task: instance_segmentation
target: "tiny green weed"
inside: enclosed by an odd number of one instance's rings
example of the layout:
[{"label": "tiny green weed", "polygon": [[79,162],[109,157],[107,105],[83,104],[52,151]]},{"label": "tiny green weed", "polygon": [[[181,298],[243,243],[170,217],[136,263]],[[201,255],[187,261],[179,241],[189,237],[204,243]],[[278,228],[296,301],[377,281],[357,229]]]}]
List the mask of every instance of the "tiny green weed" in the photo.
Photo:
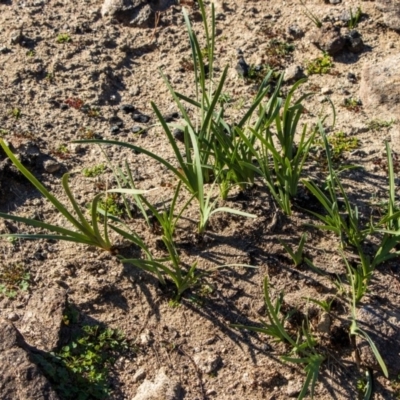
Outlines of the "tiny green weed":
[{"label": "tiny green weed", "polygon": [[0,129],[0,138],[2,138],[8,135],[9,133],[9,131],[5,129]]},{"label": "tiny green weed", "polygon": [[351,137],[342,131],[339,132],[327,137],[329,144],[331,148],[331,153],[333,161],[337,161],[343,157],[344,153],[352,151],[359,147],[359,139],[356,137]]},{"label": "tiny green weed", "polygon": [[332,58],[326,53],[324,53],[324,54],[311,61],[309,61],[306,67],[306,72],[307,70],[308,75],[317,74],[326,74],[330,72],[334,65],[333,64]]},{"label": "tiny green weed", "polygon": [[396,121],[393,119],[389,120],[385,120],[375,119],[368,122],[368,129],[374,131],[380,131],[385,128],[390,128]]},{"label": "tiny green weed", "polygon": [[19,108],[14,108],[10,111],[10,115],[16,119],[20,119],[22,115],[21,109]]},{"label": "tiny green weed", "polygon": [[110,216],[122,217],[124,213],[124,207],[120,205],[118,201],[119,197],[116,193],[113,193],[108,195],[99,202],[98,207],[98,211],[102,211],[103,215],[106,211]]},{"label": "tiny green weed", "polygon": [[112,366],[119,354],[128,350],[129,348],[123,334],[119,331],[111,329],[104,329],[97,325],[93,326],[85,325],[79,334],[68,344],[62,347],[54,353],[47,353],[37,354],[34,356],[36,361],[43,370],[45,374],[53,384],[60,397],[67,400],[72,399],[86,400],[93,399],[109,399],[112,392],[108,377]]},{"label": "tiny green weed", "polygon": [[35,54],[35,50],[30,50],[26,52],[26,54],[28,57],[32,57],[35,56],[36,52]]},{"label": "tiny green weed", "polygon": [[350,14],[350,18],[348,24],[349,29],[355,29],[357,26],[362,16],[362,11],[360,6],[359,6],[354,14],[353,11],[350,7],[349,14]]},{"label": "tiny green weed", "polygon": [[221,106],[225,104],[230,103],[232,100],[232,98],[230,94],[226,92],[222,92],[218,100]]},{"label": "tiny green weed", "polygon": [[343,106],[347,109],[351,111],[357,112],[360,110],[361,104],[360,100],[353,98],[346,98],[344,101]]},{"label": "tiny green weed", "polygon": [[96,177],[100,175],[105,171],[106,167],[104,164],[100,164],[92,167],[84,168],[82,172],[85,177],[89,177],[91,178]]},{"label": "tiny green weed", "polygon": [[57,43],[68,43],[72,40],[70,35],[66,33],[60,33],[57,37],[56,39]]},{"label": "tiny green weed", "polygon": [[10,298],[15,298],[19,291],[27,291],[29,288],[30,279],[30,275],[22,264],[16,263],[11,263],[13,264],[0,265],[0,293]]},{"label": "tiny green weed", "polygon": [[306,7],[305,3],[301,0],[300,1],[304,8],[305,9],[304,14],[317,28],[321,28],[322,26],[322,21],[313,13]]}]

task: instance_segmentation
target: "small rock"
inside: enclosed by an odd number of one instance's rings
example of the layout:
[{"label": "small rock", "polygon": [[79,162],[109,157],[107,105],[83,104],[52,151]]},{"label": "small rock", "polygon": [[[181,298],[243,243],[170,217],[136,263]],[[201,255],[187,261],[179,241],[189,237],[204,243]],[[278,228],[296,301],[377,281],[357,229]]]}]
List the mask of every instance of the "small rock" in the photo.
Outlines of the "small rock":
[{"label": "small rock", "polygon": [[301,67],[297,65],[292,65],[285,70],[284,77],[284,83],[289,82],[303,78],[305,76],[302,67]]},{"label": "small rock", "polygon": [[146,371],[142,368],[141,368],[137,370],[133,377],[133,382],[136,383],[145,378],[146,376]]},{"label": "small rock", "polygon": [[110,127],[110,133],[113,135],[115,135],[119,133],[121,128],[117,125],[114,125]]},{"label": "small rock", "polygon": [[200,353],[195,355],[193,359],[197,366],[202,372],[206,374],[210,374],[214,372],[218,369],[219,369],[222,363],[222,359],[218,354],[212,353]]},{"label": "small rock", "polygon": [[362,52],[364,48],[364,44],[361,36],[359,32],[355,30],[351,30],[345,37],[346,44],[346,48],[350,51],[354,53],[358,53]]},{"label": "small rock", "polygon": [[145,123],[149,122],[150,118],[149,116],[142,114],[136,113],[132,115],[132,119],[136,122]]},{"label": "small rock", "polygon": [[149,332],[147,331],[145,332],[143,332],[140,336],[140,341],[141,345],[146,346],[150,345],[152,342],[153,341],[151,336]]},{"label": "small rock", "polygon": [[10,35],[10,43],[13,45],[20,44],[22,40],[23,36],[22,31],[22,29],[17,29],[13,31],[12,31]]},{"label": "small rock", "polygon": [[124,124],[123,120],[120,118],[116,116],[114,116],[109,119],[109,121],[110,125],[114,125],[118,127],[118,128],[122,128]]},{"label": "small rock", "polygon": [[330,55],[336,54],[342,50],[345,44],[345,39],[341,35],[340,28],[335,26],[332,23],[328,22],[318,29],[314,29],[310,36],[310,40],[316,47]]},{"label": "small rock", "polygon": [[121,105],[120,110],[126,114],[133,113],[135,110],[134,106],[130,104],[123,104],[125,105]]},{"label": "small rock", "polygon": [[320,317],[317,327],[318,332],[322,333],[323,334],[327,334],[330,332],[331,320],[329,313],[325,312],[323,312]]},{"label": "small rock", "polygon": [[351,72],[348,72],[347,77],[348,81],[352,83],[356,83],[357,82],[357,78],[355,74]]},{"label": "small rock", "polygon": [[165,121],[165,122],[169,123],[167,122],[173,122],[171,121],[175,120],[179,118],[179,114],[178,112],[175,112],[168,114],[164,116],[163,117]]},{"label": "small rock", "polygon": [[11,50],[5,46],[1,47],[0,48],[0,53],[2,54],[6,54],[10,52],[11,52]]},{"label": "small rock", "polygon": [[105,0],[102,6],[101,13],[102,17],[108,16],[113,17],[117,15],[119,13],[123,11],[124,5],[124,1],[122,0]]},{"label": "small rock", "polygon": [[173,132],[174,139],[180,142],[184,143],[184,131],[180,129],[176,128]]},{"label": "small rock", "polygon": [[298,25],[294,24],[292,25],[290,25],[287,30],[289,35],[293,37],[295,39],[299,39],[303,37],[304,36],[304,32]]},{"label": "small rock", "polygon": [[55,160],[51,159],[48,159],[43,162],[43,167],[45,171],[52,174],[57,172],[60,170],[61,166],[61,164]]},{"label": "small rock", "polygon": [[16,312],[12,312],[8,314],[7,319],[10,321],[14,322],[18,320],[19,320],[19,318],[18,314],[14,313]]},{"label": "small rock", "polygon": [[136,125],[132,127],[132,130],[131,128],[132,133],[137,134],[142,131],[143,131],[143,128],[140,126]]},{"label": "small rock", "polygon": [[332,4],[337,4],[341,3],[341,0],[329,0],[329,3]]},{"label": "small rock", "polygon": [[138,96],[140,93],[140,87],[136,85],[134,86],[132,86],[129,91],[129,94],[133,96]]},{"label": "small rock", "polygon": [[321,87],[321,94],[325,95],[332,94],[332,92],[331,88],[327,87],[323,87],[322,89]]},{"label": "small rock", "polygon": [[175,378],[167,376],[164,368],[161,368],[154,379],[154,381],[145,380],[139,387],[137,392],[135,396],[132,400],[177,400],[181,399],[181,389],[179,381]]}]

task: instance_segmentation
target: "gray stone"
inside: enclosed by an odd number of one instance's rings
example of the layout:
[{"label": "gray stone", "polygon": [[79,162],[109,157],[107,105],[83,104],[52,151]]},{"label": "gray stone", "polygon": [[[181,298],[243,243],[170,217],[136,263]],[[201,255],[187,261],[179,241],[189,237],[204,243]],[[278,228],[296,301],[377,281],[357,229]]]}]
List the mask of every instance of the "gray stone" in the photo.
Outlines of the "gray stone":
[{"label": "gray stone", "polygon": [[19,315],[14,312],[10,312],[7,317],[8,320],[14,322],[19,320]]},{"label": "gray stone", "polygon": [[327,334],[330,332],[331,322],[331,318],[328,312],[323,312],[320,317],[318,323],[317,328],[318,332],[322,333],[323,334]]},{"label": "gray stone", "polygon": [[12,31],[10,35],[10,43],[13,45],[19,44],[22,40],[23,36],[22,31],[22,29],[17,29],[13,31]]},{"label": "gray stone", "polygon": [[39,368],[31,360],[29,347],[12,323],[0,319],[0,398],[3,400],[25,400],[29,399],[40,400],[59,400],[59,398],[52,388],[48,380],[42,374]]},{"label": "gray stone", "polygon": [[218,369],[219,369],[222,364],[222,359],[218,354],[212,353],[199,353],[194,356],[194,361],[197,366],[199,370],[206,374],[210,374],[214,372]]},{"label": "gray stone", "polygon": [[[395,310],[387,310],[378,305],[365,305],[358,310],[357,317],[358,322],[361,329],[365,330],[374,342],[388,369],[389,375],[393,375],[398,376],[400,372],[400,313]],[[356,336],[356,342],[362,364],[367,367],[380,371],[381,369],[374,355],[368,342],[360,336]]]},{"label": "gray stone", "polygon": [[354,53],[359,53],[363,51],[364,47],[364,43],[361,36],[358,31],[354,30],[352,30],[346,35],[345,36],[346,44],[346,48],[350,51]]},{"label": "gray stone", "polygon": [[134,383],[138,382],[146,377],[146,371],[142,368],[141,368],[137,370],[133,377],[133,381]]},{"label": "gray stone", "polygon": [[376,0],[376,5],[379,10],[383,12],[383,21],[386,26],[393,30],[400,31],[400,0]]},{"label": "gray stone", "polygon": [[371,117],[378,117],[381,119],[397,119],[400,114],[400,70],[398,66],[400,63],[400,53],[385,59],[380,62],[375,62],[365,65],[362,70],[359,95],[365,110],[369,110]]},{"label": "gray stone", "polygon": [[171,378],[166,375],[164,368],[161,368],[154,379],[154,381],[146,380],[140,385],[137,392],[135,396],[132,400],[177,400],[182,399],[181,389],[180,384],[175,378]]},{"label": "gray stone", "polygon": [[101,15],[104,17],[111,17],[127,25],[142,27],[147,27],[152,24],[153,14],[154,14],[149,0],[105,0],[101,10]]},{"label": "gray stone", "polygon": [[61,167],[61,164],[55,160],[51,159],[48,159],[43,162],[43,166],[46,172],[51,173],[55,173],[59,171]]},{"label": "gray stone", "polygon": [[305,77],[304,71],[303,70],[300,66],[296,65],[292,65],[285,70],[284,77],[284,83],[289,82],[301,79],[301,78]]},{"label": "gray stone", "polygon": [[330,55],[336,54],[342,50],[345,44],[345,38],[341,35],[339,27],[335,26],[332,23],[328,22],[324,23],[322,27],[318,29],[314,29],[310,36],[310,40],[316,47]]},{"label": "gray stone", "polygon": [[18,326],[28,343],[46,351],[52,351],[59,345],[59,335],[66,306],[67,300],[66,290],[59,288],[45,288],[34,291],[27,305],[26,312],[22,318]]}]

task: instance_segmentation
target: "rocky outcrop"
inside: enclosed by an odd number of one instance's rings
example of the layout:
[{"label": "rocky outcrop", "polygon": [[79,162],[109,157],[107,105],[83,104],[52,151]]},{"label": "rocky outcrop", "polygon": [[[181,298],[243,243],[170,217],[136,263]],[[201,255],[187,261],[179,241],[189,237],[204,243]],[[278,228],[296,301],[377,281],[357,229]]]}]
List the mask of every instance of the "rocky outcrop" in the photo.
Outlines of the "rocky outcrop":
[{"label": "rocky outcrop", "polygon": [[0,399],[5,400],[58,400],[59,398],[55,392],[51,387],[49,382],[42,374],[39,368],[31,360],[31,353],[29,347],[12,323],[0,319]]},{"label": "rocky outcrop", "polygon": [[42,350],[51,351],[55,349],[59,343],[60,331],[62,326],[63,316],[66,308],[67,300],[67,295],[65,290],[61,288],[46,288],[35,291],[32,295],[26,309],[27,310],[18,326],[20,331],[24,336],[28,343]]},{"label": "rocky outcrop", "polygon": [[400,0],[376,0],[376,5],[379,10],[383,12],[383,21],[386,26],[393,30],[400,31]]},{"label": "rocky outcrop", "polygon": [[400,113],[400,71],[398,67],[400,60],[400,53],[389,57],[380,62],[367,64],[363,67],[360,88],[360,98],[363,104],[364,108],[369,109],[370,112],[381,119],[388,118],[397,118]]}]

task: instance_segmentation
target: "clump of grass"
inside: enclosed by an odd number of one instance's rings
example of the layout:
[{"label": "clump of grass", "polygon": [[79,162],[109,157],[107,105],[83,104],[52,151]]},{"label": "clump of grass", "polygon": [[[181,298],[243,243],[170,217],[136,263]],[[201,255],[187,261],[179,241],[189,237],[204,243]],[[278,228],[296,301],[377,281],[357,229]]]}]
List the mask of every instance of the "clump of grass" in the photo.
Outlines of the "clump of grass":
[{"label": "clump of grass", "polygon": [[326,74],[330,72],[331,68],[333,68],[333,62],[331,57],[326,53],[324,53],[324,54],[309,62],[306,67],[306,70],[309,75],[316,74]]},{"label": "clump of grass", "polygon": [[66,33],[60,33],[57,37],[56,39],[57,43],[68,43],[72,40],[70,35]]},{"label": "clump of grass", "polygon": [[357,26],[361,18],[362,14],[362,10],[360,6],[359,6],[354,14],[353,11],[350,7],[349,14],[350,12],[350,18],[348,24],[349,29],[355,29]]},{"label": "clump of grass", "polygon": [[84,168],[82,172],[85,177],[95,177],[100,175],[105,171],[106,167],[104,164],[100,164],[92,167]]}]

